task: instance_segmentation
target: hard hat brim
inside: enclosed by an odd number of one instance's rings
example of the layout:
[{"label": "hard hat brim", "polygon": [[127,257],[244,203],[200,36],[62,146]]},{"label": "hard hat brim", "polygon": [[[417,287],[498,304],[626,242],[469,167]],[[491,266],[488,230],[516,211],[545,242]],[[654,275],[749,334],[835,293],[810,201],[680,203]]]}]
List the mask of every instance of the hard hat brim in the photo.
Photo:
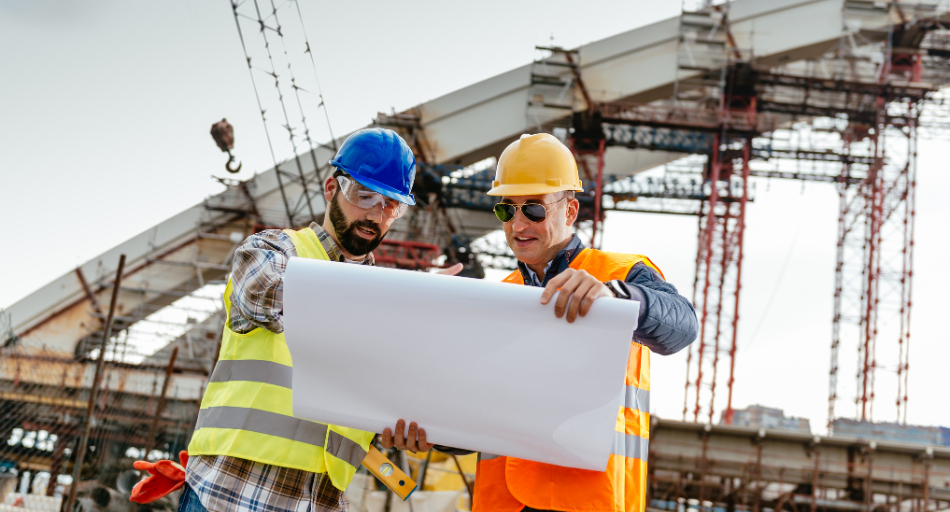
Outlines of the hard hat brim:
[{"label": "hard hat brim", "polygon": [[563,191],[570,190],[578,192],[582,192],[583,188],[578,186],[574,187],[557,186],[544,184],[530,183],[526,184],[501,184],[490,189],[486,194],[490,196],[519,196],[538,195]]},{"label": "hard hat brim", "polygon": [[392,188],[385,185],[375,180],[357,174],[351,173],[345,169],[342,169],[352,178],[365,187],[373,191],[411,206],[415,205],[414,195],[410,194],[402,194]]}]

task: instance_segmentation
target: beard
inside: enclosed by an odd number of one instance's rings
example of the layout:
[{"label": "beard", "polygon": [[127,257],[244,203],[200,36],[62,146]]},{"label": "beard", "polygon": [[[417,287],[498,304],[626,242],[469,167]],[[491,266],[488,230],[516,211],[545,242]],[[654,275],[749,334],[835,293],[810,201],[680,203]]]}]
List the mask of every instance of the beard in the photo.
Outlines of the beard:
[{"label": "beard", "polygon": [[[349,224],[338,203],[340,193],[337,191],[332,198],[328,208],[330,221],[341,245],[347,252],[355,256],[363,256],[375,250],[385,236],[378,223],[365,219],[360,219]],[[376,233],[375,237],[367,240],[356,232],[359,227]]]}]

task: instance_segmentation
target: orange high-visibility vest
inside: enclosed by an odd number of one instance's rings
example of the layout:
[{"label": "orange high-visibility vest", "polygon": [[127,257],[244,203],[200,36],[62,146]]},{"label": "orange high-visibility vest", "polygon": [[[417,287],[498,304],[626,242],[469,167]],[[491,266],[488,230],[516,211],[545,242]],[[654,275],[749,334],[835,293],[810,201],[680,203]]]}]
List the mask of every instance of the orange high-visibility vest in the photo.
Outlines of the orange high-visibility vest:
[{"label": "orange high-visibility vest", "polygon": [[[473,512],[518,512],[526,506],[536,509],[570,512],[644,512],[645,506],[649,427],[650,349],[632,341],[627,367],[625,403],[619,409],[614,442],[606,471],[602,472],[571,468],[484,453],[480,454],[476,477]],[[646,256],[605,252],[586,248],[571,263],[570,268],[586,271],[602,282],[625,278],[635,264],[642,262],[658,272],[662,278],[662,273]],[[520,271],[515,270],[503,282],[525,284]]]}]

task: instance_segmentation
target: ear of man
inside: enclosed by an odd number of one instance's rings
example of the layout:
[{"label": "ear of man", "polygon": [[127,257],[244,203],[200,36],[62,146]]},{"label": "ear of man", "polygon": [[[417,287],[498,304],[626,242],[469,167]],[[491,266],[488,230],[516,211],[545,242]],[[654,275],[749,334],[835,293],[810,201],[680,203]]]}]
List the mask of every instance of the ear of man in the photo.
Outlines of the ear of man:
[{"label": "ear of man", "polygon": [[559,192],[558,201],[565,200],[566,206],[565,206],[566,220],[566,224],[568,227],[572,227],[578,216],[579,210],[579,203],[575,197],[575,192],[571,190],[567,190]]},{"label": "ear of man", "polygon": [[339,189],[339,185],[336,179],[341,176],[345,176],[347,174],[345,172],[339,169],[336,169],[332,176],[326,179],[324,186],[324,191],[325,197],[327,201],[331,201]]}]

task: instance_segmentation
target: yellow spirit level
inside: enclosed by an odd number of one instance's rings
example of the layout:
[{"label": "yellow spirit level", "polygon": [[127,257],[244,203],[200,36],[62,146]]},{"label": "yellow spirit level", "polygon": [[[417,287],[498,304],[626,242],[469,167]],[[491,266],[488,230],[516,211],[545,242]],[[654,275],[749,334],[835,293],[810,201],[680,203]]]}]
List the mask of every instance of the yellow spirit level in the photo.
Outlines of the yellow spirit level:
[{"label": "yellow spirit level", "polygon": [[384,456],[381,452],[371,445],[366,456],[363,461],[362,465],[393,492],[404,501],[416,490],[417,484],[397,466]]}]

